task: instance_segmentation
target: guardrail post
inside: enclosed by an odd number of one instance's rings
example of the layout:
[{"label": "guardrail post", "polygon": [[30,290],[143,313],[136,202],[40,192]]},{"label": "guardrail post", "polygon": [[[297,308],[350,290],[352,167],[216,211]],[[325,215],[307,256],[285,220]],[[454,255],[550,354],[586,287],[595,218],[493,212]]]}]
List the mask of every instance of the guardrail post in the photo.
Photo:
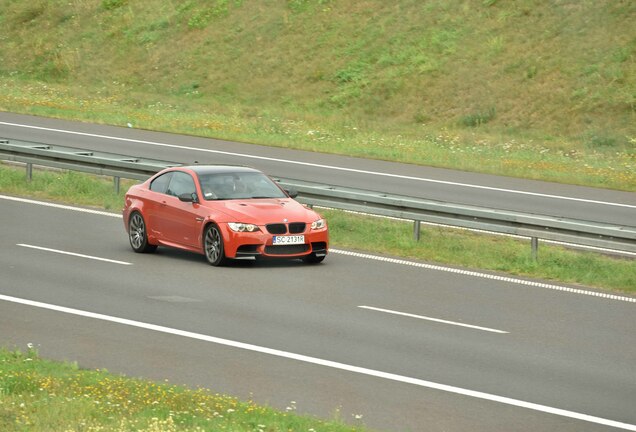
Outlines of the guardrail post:
[{"label": "guardrail post", "polygon": [[538,238],[536,237],[531,237],[531,247],[532,251],[531,253],[533,261],[536,261],[538,257]]},{"label": "guardrail post", "polygon": [[119,194],[120,190],[120,177],[116,176],[114,178],[114,184],[115,194]]},{"label": "guardrail post", "polygon": [[417,241],[421,240],[420,239],[420,235],[421,221],[417,220],[415,220],[414,223],[414,239]]},{"label": "guardrail post", "polygon": [[32,163],[27,163],[26,166],[26,178],[28,182],[30,182],[32,181],[32,177],[33,165]]}]

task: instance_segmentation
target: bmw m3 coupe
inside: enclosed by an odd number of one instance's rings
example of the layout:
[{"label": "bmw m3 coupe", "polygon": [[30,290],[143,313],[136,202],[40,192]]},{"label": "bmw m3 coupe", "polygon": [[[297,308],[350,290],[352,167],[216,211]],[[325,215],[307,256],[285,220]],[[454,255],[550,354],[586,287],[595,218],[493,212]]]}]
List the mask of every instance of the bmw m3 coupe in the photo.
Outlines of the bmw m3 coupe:
[{"label": "bmw m3 coupe", "polygon": [[229,259],[284,258],[296,258],[308,263],[321,263],[328,253],[328,224],[318,213],[294,200],[295,194],[284,190],[264,173],[253,168],[221,165],[196,165],[164,169],[141,184],[132,186],[125,195],[123,219],[132,249],[139,253],[152,252],[159,246],[179,248],[204,255],[208,262],[214,266],[224,265]]}]

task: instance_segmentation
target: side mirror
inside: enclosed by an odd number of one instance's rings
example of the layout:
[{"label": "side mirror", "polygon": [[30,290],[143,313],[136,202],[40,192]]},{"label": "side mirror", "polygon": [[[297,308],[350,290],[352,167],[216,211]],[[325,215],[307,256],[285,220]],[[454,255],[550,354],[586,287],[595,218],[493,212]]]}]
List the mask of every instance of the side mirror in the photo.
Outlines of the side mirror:
[{"label": "side mirror", "polygon": [[290,190],[285,190],[285,191],[289,197],[293,199],[297,197],[298,195],[298,191],[293,188],[288,189]]},{"label": "side mirror", "polygon": [[196,192],[192,192],[194,193],[185,193],[178,196],[178,199],[183,202],[199,203],[198,198]]}]

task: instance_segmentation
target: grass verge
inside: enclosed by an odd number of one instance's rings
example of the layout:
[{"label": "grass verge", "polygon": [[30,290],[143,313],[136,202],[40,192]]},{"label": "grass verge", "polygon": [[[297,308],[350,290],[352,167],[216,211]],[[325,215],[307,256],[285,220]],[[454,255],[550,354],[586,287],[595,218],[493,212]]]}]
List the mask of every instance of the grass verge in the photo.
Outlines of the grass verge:
[{"label": "grass verge", "polygon": [[[175,100],[170,103],[157,104],[153,102],[153,95],[135,94],[133,101],[99,97],[92,94],[79,96],[67,87],[52,83],[42,84],[3,80],[0,76],[0,110],[39,116],[123,126],[130,124],[135,128],[261,144],[271,146],[439,167],[498,175],[630,191],[636,191],[636,138],[630,138],[626,148],[617,149],[611,146],[601,146],[578,148],[569,143],[533,138],[511,138],[497,132],[483,133],[477,137],[473,133],[449,128],[436,129],[419,125],[385,130],[380,123],[374,126],[339,120],[325,121],[317,125],[313,119],[283,112],[267,111],[260,115],[253,116],[219,110],[210,113],[205,102]],[[145,101],[145,106],[137,106],[141,100]]]},{"label": "grass verge", "polygon": [[[636,266],[633,259],[612,257],[592,252],[577,251],[547,244],[540,245],[538,261],[532,259],[529,241],[505,237],[480,234],[454,229],[423,226],[420,241],[413,240],[412,225],[404,222],[331,210],[322,210],[323,215],[329,220],[331,247],[352,249],[450,265],[507,273],[522,276],[573,284],[636,295]],[[34,170],[32,183],[26,182],[24,169],[13,166],[0,165],[0,193],[29,196],[72,204],[97,207],[118,211],[123,205],[123,193],[132,182],[123,181],[120,194],[115,194],[112,179],[87,175],[75,172],[45,171]]]},{"label": "grass verge", "polygon": [[243,401],[203,389],[192,390],[181,386],[128,378],[101,370],[81,370],[76,364],[55,362],[40,358],[36,350],[30,347],[26,353],[0,348],[0,430],[7,432],[81,431],[86,432],[160,432],[205,431],[267,432],[288,431],[327,432],[348,432],[365,430],[360,427],[345,424],[338,420],[324,421],[294,413],[294,404],[285,412]]}]

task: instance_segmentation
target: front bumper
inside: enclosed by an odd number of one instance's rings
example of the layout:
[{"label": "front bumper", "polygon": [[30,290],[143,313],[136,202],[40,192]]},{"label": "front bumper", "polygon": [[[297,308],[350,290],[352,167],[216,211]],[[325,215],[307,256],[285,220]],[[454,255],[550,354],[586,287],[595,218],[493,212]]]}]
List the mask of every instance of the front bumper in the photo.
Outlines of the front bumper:
[{"label": "front bumper", "polygon": [[317,256],[325,256],[328,252],[329,237],[327,228],[316,230],[309,230],[303,233],[305,242],[304,244],[285,245],[273,245],[273,235],[266,232],[237,232],[233,231],[225,224],[220,227],[224,237],[225,245],[225,254],[227,258],[244,259],[252,259],[258,257],[285,258],[297,258],[313,254]]}]

